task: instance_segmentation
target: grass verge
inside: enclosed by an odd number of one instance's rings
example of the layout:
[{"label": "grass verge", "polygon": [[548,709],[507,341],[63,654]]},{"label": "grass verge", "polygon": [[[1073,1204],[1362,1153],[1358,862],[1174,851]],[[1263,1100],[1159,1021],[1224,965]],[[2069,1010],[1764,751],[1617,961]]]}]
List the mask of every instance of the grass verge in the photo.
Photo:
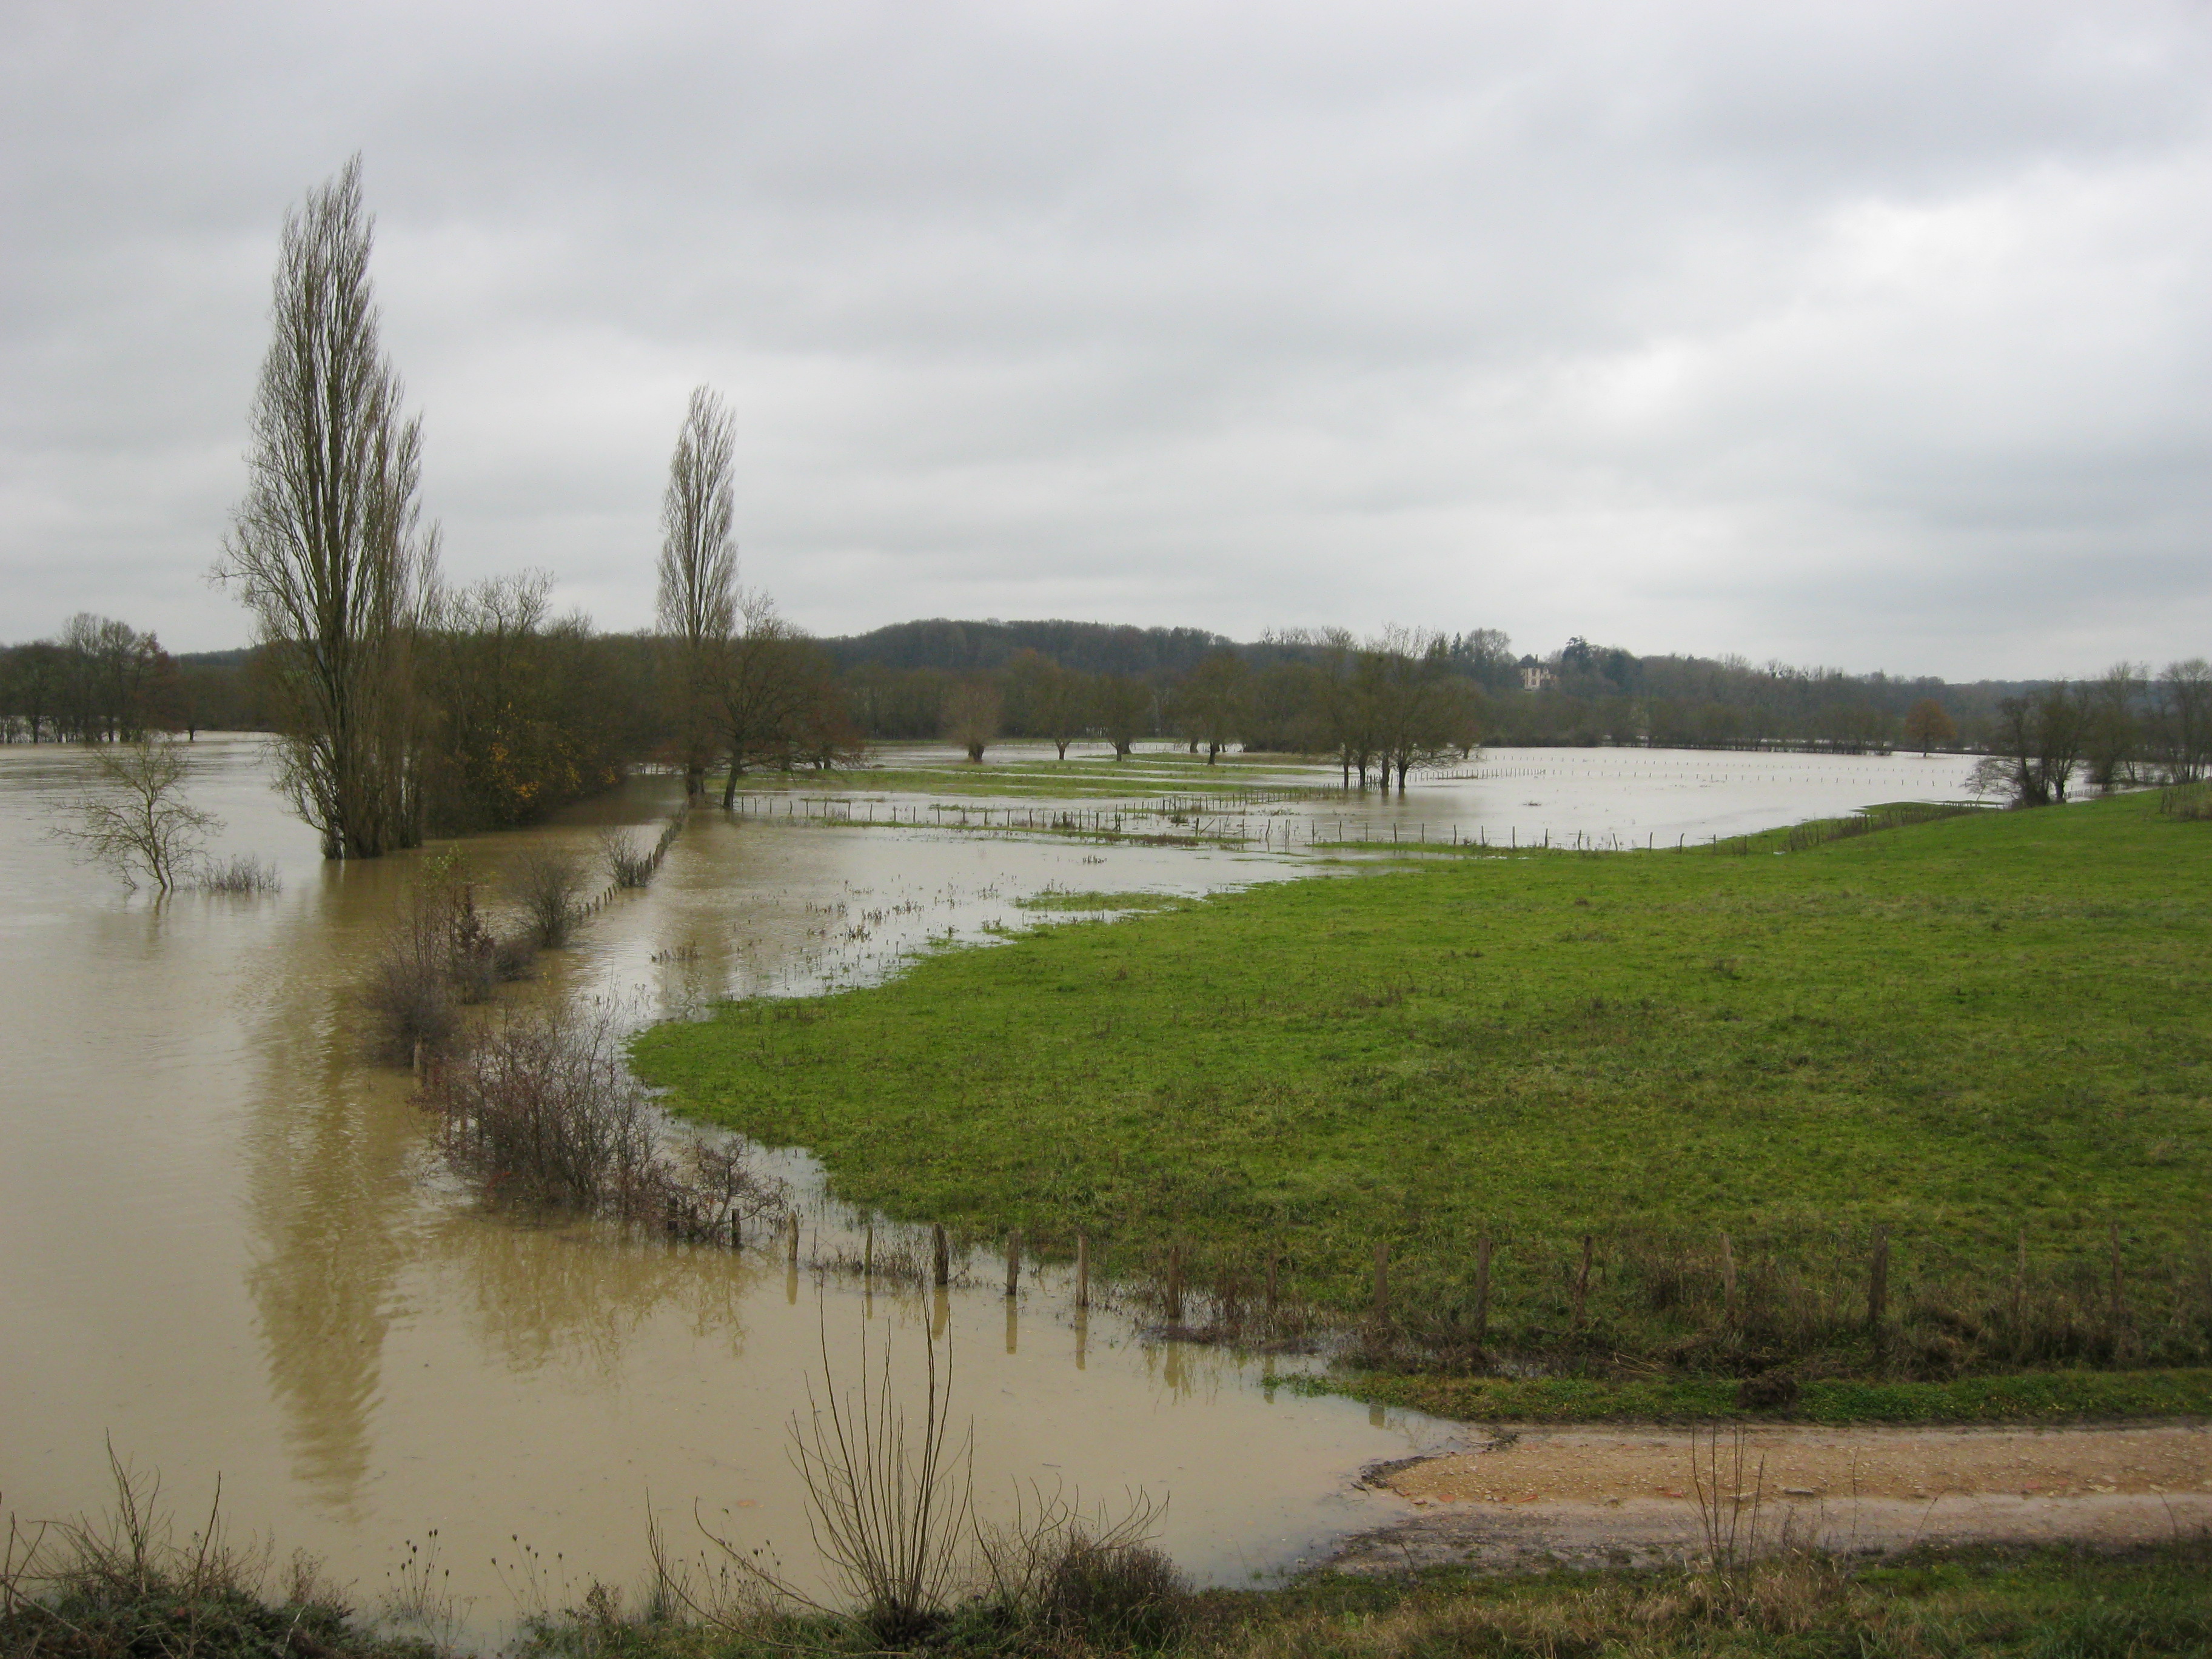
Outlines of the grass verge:
[{"label": "grass verge", "polygon": [[[1192,1597],[1175,1632],[1154,1642],[1099,1641],[1055,1631],[1048,1638],[980,1616],[956,1622],[932,1636],[932,1652],[1075,1655],[1146,1652],[1195,1659],[1412,1659],[1416,1656],[1741,1656],[1743,1659],[2015,1655],[2022,1656],[2199,1655],[2212,1646],[2211,1552],[2202,1540],[2182,1540],[2119,1556],[2060,1550],[1928,1552],[1856,1566],[1819,1557],[1788,1556],[1729,1573],[1612,1572],[1492,1577],[1451,1568],[1384,1579],[1314,1573],[1279,1589],[1205,1592]],[[599,1613],[541,1625],[530,1651],[592,1659],[721,1659],[721,1656],[876,1650],[822,1621],[763,1621],[754,1634],[622,1618],[603,1601]]]},{"label": "grass verge", "polygon": [[2045,1371],[1969,1376],[1939,1382],[1836,1377],[1807,1382],[1787,1406],[1749,1406],[1734,1381],[1702,1376],[1517,1378],[1366,1374],[1295,1378],[1288,1386],[1297,1392],[1340,1395],[1468,1422],[1554,1423],[1594,1422],[1698,1423],[1726,1420],[1790,1420],[1834,1425],[1942,1424],[2044,1425],[2147,1419],[2212,1419],[2212,1370],[2200,1368],[2153,1371]]}]

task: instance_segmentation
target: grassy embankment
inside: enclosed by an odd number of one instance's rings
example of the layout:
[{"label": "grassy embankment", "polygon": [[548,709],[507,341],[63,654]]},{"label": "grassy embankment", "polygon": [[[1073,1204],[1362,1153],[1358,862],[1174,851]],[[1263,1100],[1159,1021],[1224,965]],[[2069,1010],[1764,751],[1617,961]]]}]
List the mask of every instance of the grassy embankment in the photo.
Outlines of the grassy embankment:
[{"label": "grassy embankment", "polygon": [[[2202,829],[2128,797],[2054,811],[1978,816],[1900,828],[1787,854],[1459,855],[1359,878],[1280,884],[1103,926],[1062,925],[998,947],[932,957],[892,984],[813,1001],[746,1003],[641,1038],[637,1063],[687,1110],[821,1155],[842,1197],[988,1237],[1012,1226],[1048,1250],[1089,1231],[1110,1269],[1157,1285],[1172,1246],[1204,1316],[1265,1336],[1261,1262],[1280,1251],[1283,1297],[1346,1320],[1368,1315],[1376,1246],[1390,1251],[1390,1320],[1369,1322],[1371,1363],[1425,1376],[1370,1378],[1359,1390],[1466,1415],[1705,1415],[1732,1407],[1731,1378],[1786,1368],[1811,1415],[2039,1418],[2208,1409],[2212,1279],[2202,1230],[2212,1188],[2212,852]],[[1548,1379],[1521,1384],[1480,1375],[1500,1352],[1536,1360]],[[1878,1229],[1889,1249],[1882,1321],[1866,1317]],[[1476,1239],[1496,1243],[1486,1304],[1478,1298]],[[1993,1390],[1991,1376],[2054,1370],[2055,1380]]]},{"label": "grassy embankment", "polygon": [[[2203,1653],[2212,1643],[2212,1610],[2203,1586],[2212,1558],[2200,1540],[2117,1556],[2061,1551],[1929,1553],[1851,1570],[1826,1560],[1785,1559],[1735,1575],[1574,1571],[1501,1579],[1449,1569],[1383,1580],[1314,1574],[1278,1590],[1204,1592],[1179,1607],[1172,1631],[1142,1643],[1096,1637],[1085,1631],[1012,1629],[987,1616],[957,1616],[930,1638],[927,1650],[945,1654],[1084,1656],[1140,1651],[1186,1659],[1413,1659],[1426,1654],[1558,1659],[1569,1655],[1800,1659],[1828,1655],[1918,1659],[2009,1655],[2045,1659]],[[880,1651],[879,1644],[823,1621],[761,1622],[754,1631],[723,1632],[700,1626],[573,1617],[546,1623],[525,1654],[590,1656],[590,1659],[723,1659],[736,1656]]]}]

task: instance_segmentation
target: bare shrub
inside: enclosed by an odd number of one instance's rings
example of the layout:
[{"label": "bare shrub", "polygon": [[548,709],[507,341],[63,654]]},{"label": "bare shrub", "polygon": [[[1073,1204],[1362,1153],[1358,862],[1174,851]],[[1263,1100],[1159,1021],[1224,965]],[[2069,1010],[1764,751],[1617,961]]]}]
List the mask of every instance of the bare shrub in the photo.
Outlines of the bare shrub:
[{"label": "bare shrub", "polygon": [[508,872],[509,895],[525,913],[529,935],[539,948],[557,949],[568,942],[578,919],[579,901],[586,883],[583,862],[574,853],[540,845],[526,850]]},{"label": "bare shrub", "polygon": [[1112,1648],[1159,1645],[1180,1632],[1188,1620],[1189,1586],[1168,1557],[1149,1543],[1161,1510],[1140,1492],[1126,1516],[1114,1520],[1102,1506],[1088,1512],[1058,1492],[1048,1497],[1033,1487],[1030,1500],[1020,1504],[1008,1526],[976,1528],[978,1558],[988,1584],[987,1600],[1003,1620],[1042,1635]]},{"label": "bare shrub", "polygon": [[615,886],[624,889],[642,889],[649,884],[658,862],[653,850],[637,848],[627,830],[617,828],[604,829],[598,836],[599,854]]},{"label": "bare shrub", "polygon": [[527,973],[527,949],[516,967],[515,948],[493,936],[482,917],[459,854],[448,854],[426,860],[372,966],[367,995],[380,1027],[377,1047],[386,1059],[398,1062],[443,1048],[459,1030],[458,1006],[489,1000],[497,982]]},{"label": "bare shrub", "polygon": [[659,1144],[656,1115],[642,1089],[623,1066],[617,1039],[608,1025],[556,1012],[513,1012],[441,1061],[426,1077],[422,1101],[444,1120],[444,1150],[450,1164],[501,1195],[545,1205],[641,1216],[660,1206],[683,1185]]},{"label": "bare shrub", "polygon": [[159,1478],[133,1472],[109,1450],[114,1494],[112,1508],[104,1516],[25,1528],[10,1516],[4,1553],[0,1553],[0,1652],[67,1659],[113,1659],[130,1655],[256,1654],[337,1655],[373,1652],[377,1645],[348,1626],[350,1610],[323,1583],[313,1558],[295,1556],[272,1594],[270,1550],[235,1547],[227,1540],[222,1522],[220,1482],[202,1526],[179,1538],[173,1517],[161,1506]]},{"label": "bare shrub", "polygon": [[226,860],[205,860],[199,864],[193,884],[203,892],[228,895],[252,895],[272,894],[282,890],[282,878],[277,870],[252,854],[237,854]]},{"label": "bare shrub", "polygon": [[453,905],[441,884],[423,884],[410,893],[406,905],[372,964],[366,1000],[380,1024],[379,1048],[386,1059],[402,1062],[421,1050],[437,1050],[453,1036],[458,1024],[452,952]]},{"label": "bare shrub", "polygon": [[913,1425],[895,1395],[891,1347],[884,1346],[878,1367],[871,1353],[864,1321],[857,1386],[840,1389],[822,1332],[823,1388],[819,1395],[810,1382],[808,1412],[790,1420],[791,1457],[807,1489],[811,1541],[832,1570],[849,1604],[842,1609],[822,1605],[736,1543],[701,1526],[714,1553],[704,1582],[719,1589],[702,1595],[694,1577],[676,1566],[657,1532],[649,1537],[662,1592],[714,1626],[742,1636],[779,1610],[797,1607],[850,1622],[865,1638],[886,1649],[915,1644],[944,1625],[968,1578],[967,1559],[972,1522],[972,1428],[954,1440],[950,1413],[951,1370],[949,1348],[941,1369],[934,1334],[923,1327],[926,1388],[921,1421]]}]

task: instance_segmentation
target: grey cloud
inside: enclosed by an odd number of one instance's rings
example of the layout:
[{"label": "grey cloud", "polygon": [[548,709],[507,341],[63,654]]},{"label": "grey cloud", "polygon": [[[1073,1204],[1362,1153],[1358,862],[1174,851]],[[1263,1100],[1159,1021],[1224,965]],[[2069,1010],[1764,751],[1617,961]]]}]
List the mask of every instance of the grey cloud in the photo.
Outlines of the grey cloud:
[{"label": "grey cloud", "polygon": [[426,418],[426,491],[458,576],[535,563],[610,626],[647,618],[659,477],[689,386],[711,379],[739,411],[746,568],[810,626],[838,632],[917,614],[1062,614],[1253,631],[1273,623],[1495,624],[1540,647],[1576,631],[1634,644],[1962,674],[2070,672],[2212,647],[2206,508],[2209,24],[2189,6],[929,6],[884,3],[736,8],[20,9],[8,16],[0,186],[0,563],[9,574],[4,638],[46,630],[82,605],[123,611],[185,647],[230,642],[242,624],[200,581],[232,496],[280,215],[356,147],[366,153],[389,344]]}]

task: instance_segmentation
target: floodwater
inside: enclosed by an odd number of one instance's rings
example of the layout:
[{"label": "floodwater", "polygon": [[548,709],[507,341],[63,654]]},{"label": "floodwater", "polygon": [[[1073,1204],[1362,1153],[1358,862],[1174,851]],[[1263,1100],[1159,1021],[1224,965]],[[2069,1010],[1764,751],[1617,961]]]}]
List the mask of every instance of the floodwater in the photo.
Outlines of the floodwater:
[{"label": "floodwater", "polygon": [[[150,1471],[184,1518],[203,1511],[218,1476],[230,1526],[319,1554],[372,1609],[427,1544],[468,1631],[489,1640],[519,1608],[572,1602],[593,1576],[634,1583],[644,1569],[648,1500],[680,1547],[693,1537],[694,1504],[739,1545],[770,1544],[802,1582],[813,1573],[785,1425],[830,1356],[841,1386],[852,1385],[864,1326],[907,1391],[921,1375],[926,1324],[945,1328],[956,1426],[974,1423],[978,1510],[1005,1516],[1018,1480],[1121,1507],[1136,1492],[1166,1507],[1159,1540],[1192,1574],[1218,1581],[1281,1567],[1396,1502],[1352,1488],[1362,1464],[1436,1441],[1434,1425],[1267,1388],[1268,1364],[1147,1340],[1103,1310],[1078,1327],[1060,1279],[1032,1279],[1012,1309],[987,1271],[941,1306],[788,1268],[781,1251],[695,1249],[487,1213],[437,1177],[405,1074],[367,1061],[359,985],[417,859],[330,866],[281,808],[250,740],[203,740],[193,798],[228,823],[218,848],[275,860],[286,884],[274,897],[130,894],[43,835],[86,768],[82,750],[0,748],[0,1506],[27,1518],[80,1513],[104,1500],[106,1445]],[[1042,889],[1200,890],[1291,873],[1285,862],[1225,854],[1054,846],[932,832],[766,828],[697,815],[647,891],[611,902],[530,994],[598,1001],[627,1020],[681,1011],[727,993],[799,988],[881,974],[904,952],[1032,921],[1013,901]],[[655,825],[675,804],[665,780],[643,778],[548,836],[589,846],[595,820]],[[522,836],[466,843],[489,887]],[[809,1215],[806,1255],[836,1248],[840,1218],[817,1205]]]},{"label": "floodwater", "polygon": [[[1976,757],[1955,755],[1786,753],[1604,748],[1492,749],[1480,751],[1466,763],[1416,774],[1407,792],[1341,790],[1334,767],[1244,761],[1212,771],[1186,763],[1163,769],[1139,750],[1128,771],[1180,790],[1204,779],[1230,788],[1327,792],[1208,817],[1202,828],[1292,847],[1332,840],[1421,842],[1483,841],[1496,845],[1592,846],[1608,849],[1692,844],[1853,811],[1887,801],[1966,801]],[[1006,783],[1018,779],[1024,795],[1004,806],[1112,805],[1050,794],[1057,762],[1050,744],[1014,742],[988,751],[986,777]],[[885,750],[884,765],[945,764],[944,750]],[[868,797],[848,778],[839,793],[847,800]],[[1077,748],[1069,760],[1096,763],[1101,756]],[[1151,832],[1160,823],[1131,818],[1127,827]],[[969,820],[980,823],[983,801],[970,802]],[[800,794],[830,798],[800,783]],[[911,804],[915,796],[878,796]]]},{"label": "floodwater", "polygon": [[[789,1267],[780,1250],[696,1249],[485,1212],[440,1176],[405,1075],[368,1060],[359,988],[419,857],[331,866],[272,793],[256,741],[212,738],[198,744],[193,799],[226,821],[213,851],[258,854],[284,876],[274,896],[131,894],[45,834],[88,769],[79,750],[0,747],[0,1508],[28,1518],[76,1514],[104,1502],[106,1448],[161,1478],[181,1518],[202,1511],[219,1475],[229,1527],[319,1554],[371,1611],[422,1569],[473,1638],[494,1640],[518,1612],[573,1602],[593,1577],[633,1583],[644,1571],[648,1504],[682,1550],[695,1541],[694,1510],[742,1547],[767,1544],[802,1582],[814,1574],[786,1424],[815,1391],[856,1381],[862,1333],[911,1399],[933,1326],[953,1368],[952,1419],[973,1425],[978,1509],[1004,1516],[1021,1481],[1109,1504],[1166,1503],[1158,1540],[1194,1577],[1222,1583],[1281,1569],[1403,1508],[1352,1483],[1363,1464],[1447,1445],[1443,1425],[1271,1387],[1277,1363],[1158,1341],[1103,1310],[1079,1323],[1060,1277],[1034,1273],[1010,1306],[988,1263],[940,1301]],[[1310,869],[1285,855],[740,822],[696,813],[647,892],[617,896],[520,997],[571,999],[626,1024],[694,1012],[723,996],[816,990],[878,978],[914,953],[1043,922],[1017,901],[1044,890],[1206,892]],[[1931,791],[1964,763],[1548,750],[1486,758],[1480,778],[1433,783],[1370,813],[1516,825],[1525,799],[1589,832],[1717,833]],[[643,777],[551,829],[461,843],[489,894],[515,849],[541,837],[587,848],[603,824],[647,837],[676,804],[668,780]],[[854,1218],[818,1200],[807,1208],[808,1261],[849,1244]],[[781,1153],[772,1167],[819,1193],[803,1154]]]}]

